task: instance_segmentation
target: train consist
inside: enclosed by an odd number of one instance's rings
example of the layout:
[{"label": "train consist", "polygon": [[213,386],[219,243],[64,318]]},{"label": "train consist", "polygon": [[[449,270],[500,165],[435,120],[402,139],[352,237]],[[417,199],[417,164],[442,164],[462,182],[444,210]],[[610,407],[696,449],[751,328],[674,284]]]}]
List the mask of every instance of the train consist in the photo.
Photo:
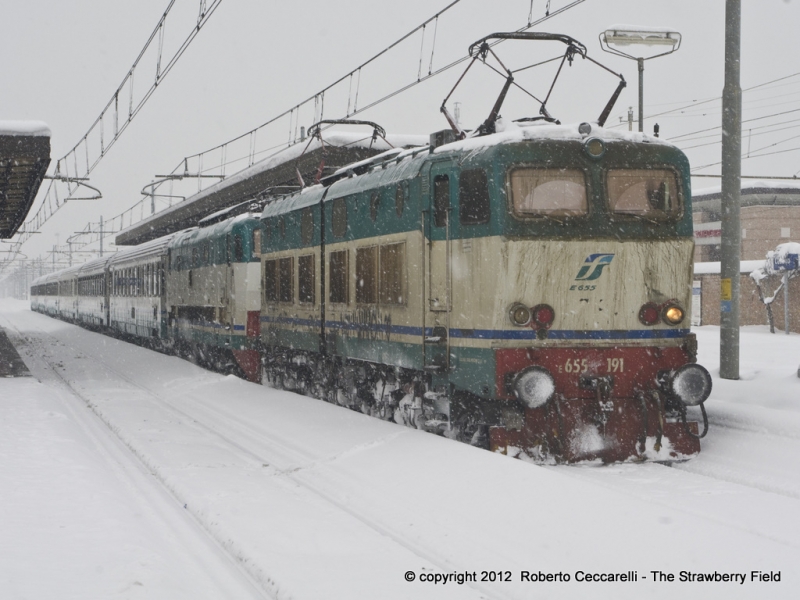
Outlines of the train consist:
[{"label": "train consist", "polygon": [[[683,152],[648,135],[614,132],[592,124],[560,125],[543,121],[504,122],[498,116],[484,135],[406,150],[397,149],[340,170],[318,183],[267,203],[259,214],[218,215],[187,231],[38,279],[31,290],[32,309],[126,336],[268,384],[321,398],[382,418],[538,462],[681,460],[697,454],[708,424],[703,404],[712,389],[709,373],[696,362],[696,343],[690,324],[693,239],[689,166]],[[704,430],[686,416],[689,407],[699,407]]]}]

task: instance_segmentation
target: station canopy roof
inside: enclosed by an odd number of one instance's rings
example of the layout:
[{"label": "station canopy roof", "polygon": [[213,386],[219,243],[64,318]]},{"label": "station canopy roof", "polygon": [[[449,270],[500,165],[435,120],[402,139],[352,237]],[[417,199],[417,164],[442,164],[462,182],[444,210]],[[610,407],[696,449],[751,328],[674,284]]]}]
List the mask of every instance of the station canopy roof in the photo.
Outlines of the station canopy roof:
[{"label": "station canopy roof", "polygon": [[35,198],[50,162],[50,131],[46,124],[36,121],[0,121],[0,239],[10,239],[18,230],[24,221]]},{"label": "station canopy roof", "polygon": [[197,225],[200,220],[208,216],[251,200],[258,201],[299,188],[298,171],[307,185],[313,184],[322,164],[324,176],[344,166],[375,156],[393,147],[403,148],[428,144],[428,136],[414,135],[387,135],[385,140],[380,138],[374,140],[361,134],[345,131],[324,134],[324,148],[318,139],[298,143],[239,172],[176,204],[145,219],[122,231],[117,236],[115,242],[118,246],[138,244]]}]

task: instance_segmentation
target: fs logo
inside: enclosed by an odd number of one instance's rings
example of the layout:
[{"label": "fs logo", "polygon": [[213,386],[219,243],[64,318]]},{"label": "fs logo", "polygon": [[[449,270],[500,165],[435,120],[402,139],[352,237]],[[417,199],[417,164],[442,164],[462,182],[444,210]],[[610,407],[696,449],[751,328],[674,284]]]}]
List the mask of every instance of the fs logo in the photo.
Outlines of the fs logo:
[{"label": "fs logo", "polygon": [[593,254],[587,257],[584,264],[580,269],[575,279],[577,281],[592,281],[598,279],[601,275],[604,267],[608,266],[612,261],[614,257],[614,254],[605,254],[599,253],[597,254]]}]

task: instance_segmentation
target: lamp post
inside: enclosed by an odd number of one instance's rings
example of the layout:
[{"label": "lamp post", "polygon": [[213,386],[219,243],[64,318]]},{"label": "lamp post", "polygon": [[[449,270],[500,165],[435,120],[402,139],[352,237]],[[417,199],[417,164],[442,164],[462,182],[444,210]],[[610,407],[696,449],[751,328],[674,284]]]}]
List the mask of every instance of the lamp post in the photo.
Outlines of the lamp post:
[{"label": "lamp post", "polygon": [[[601,47],[604,51],[637,61],[639,76],[639,131],[643,133],[643,85],[644,61],[669,54],[679,49],[682,37],[680,33],[670,30],[661,30],[642,27],[612,27],[603,32],[599,36]],[[642,46],[666,48],[666,50],[646,57],[632,55],[613,46]]]}]

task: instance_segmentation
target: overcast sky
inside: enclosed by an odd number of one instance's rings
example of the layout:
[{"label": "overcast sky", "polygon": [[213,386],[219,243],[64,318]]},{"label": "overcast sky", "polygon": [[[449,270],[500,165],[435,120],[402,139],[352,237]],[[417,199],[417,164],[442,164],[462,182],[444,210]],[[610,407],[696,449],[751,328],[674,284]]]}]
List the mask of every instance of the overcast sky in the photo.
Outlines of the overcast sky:
[{"label": "overcast sky", "polygon": [[[183,159],[250,130],[319,91],[449,4],[450,0],[347,0],[297,0],[290,2],[259,0],[225,0],[135,119],[91,175],[91,183],[102,190],[104,200],[68,204],[23,249],[31,259],[92,221],[115,216],[140,200],[140,190],[158,174],[169,173]],[[0,95],[0,120],[42,120],[52,128],[52,161],[64,155],[83,136],[117,88],[167,6],[168,0],[113,2],[106,0],[26,0],[5,3],[0,23],[3,89]],[[587,0],[534,29],[568,34],[586,44],[592,57],[623,73],[629,83],[607,125],[615,125],[637,101],[637,63],[602,52],[597,37],[604,28],[619,23],[672,28],[683,33],[683,44],[677,53],[645,63],[645,116],[685,107],[680,111],[645,119],[646,132],[658,121],[663,137],[675,140],[687,153],[694,168],[719,162],[720,102],[698,103],[721,96],[724,76],[724,1],[716,0]],[[744,0],[742,24],[742,88],[747,88],[788,76],[796,76],[744,93],[744,119],[760,119],[744,125],[743,147],[753,155],[786,151],[743,160],[743,174],[764,176],[800,174],[800,134],[800,57],[796,42],[800,0]],[[528,22],[531,0],[463,0],[439,20],[434,48],[430,26],[424,45],[419,34],[362,72],[359,105],[416,80],[419,67],[424,75],[464,55],[470,43],[492,32],[517,30]],[[389,132],[426,134],[447,127],[437,108],[464,68],[454,68],[358,116],[379,122]],[[583,62],[568,71],[549,105],[553,115],[567,122],[595,120],[616,85],[614,77]],[[503,82],[497,75],[475,68],[452,100],[461,102],[464,126],[477,126],[486,116]],[[564,46],[511,42],[496,47],[499,57],[515,68],[555,56]],[[199,0],[177,0],[165,36],[165,50],[183,40],[198,12]],[[546,94],[552,72],[544,69],[521,73],[519,80],[534,93]],[[510,118],[535,115],[539,107],[519,95],[510,99],[503,112]],[[329,94],[324,117],[344,117],[348,93]],[[288,142],[288,122],[263,137]],[[533,19],[544,16],[547,0],[533,0]],[[715,179],[694,179],[694,190],[718,184]],[[313,120],[313,111],[301,114],[299,124],[309,126]],[[569,4],[571,0],[551,0],[551,12]],[[149,84],[149,76],[142,72],[136,82]],[[719,173],[719,167],[708,167],[702,173]]]}]

